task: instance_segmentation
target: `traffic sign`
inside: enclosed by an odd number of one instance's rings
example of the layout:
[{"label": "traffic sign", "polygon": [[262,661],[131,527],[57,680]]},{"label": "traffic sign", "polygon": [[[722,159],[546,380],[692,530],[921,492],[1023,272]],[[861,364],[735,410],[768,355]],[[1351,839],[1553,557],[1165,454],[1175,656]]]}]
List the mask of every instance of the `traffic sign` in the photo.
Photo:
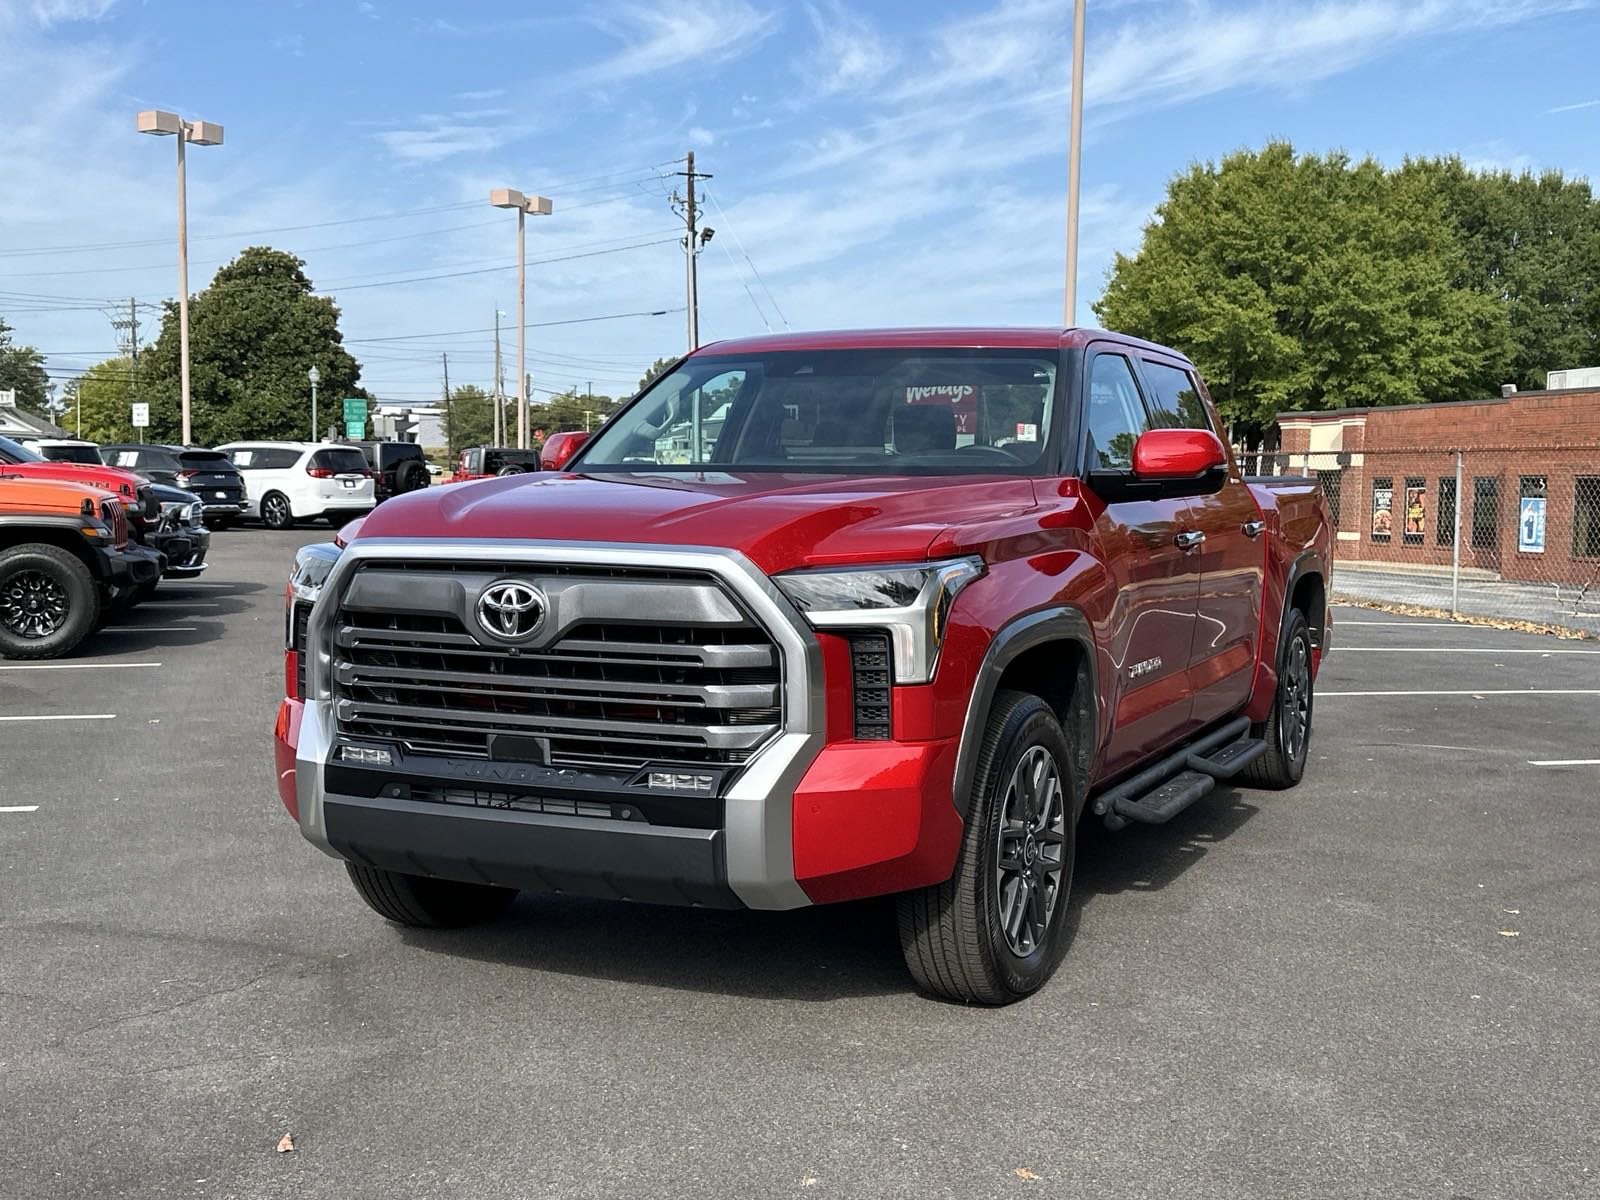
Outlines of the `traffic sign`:
[{"label": "traffic sign", "polygon": [[346,397],[343,401],[343,413],[346,437],[352,439],[363,439],[366,435],[368,403],[367,398],[357,397]]},{"label": "traffic sign", "polygon": [[149,403],[132,403],[131,408],[131,423],[134,428],[147,428],[149,424]]}]

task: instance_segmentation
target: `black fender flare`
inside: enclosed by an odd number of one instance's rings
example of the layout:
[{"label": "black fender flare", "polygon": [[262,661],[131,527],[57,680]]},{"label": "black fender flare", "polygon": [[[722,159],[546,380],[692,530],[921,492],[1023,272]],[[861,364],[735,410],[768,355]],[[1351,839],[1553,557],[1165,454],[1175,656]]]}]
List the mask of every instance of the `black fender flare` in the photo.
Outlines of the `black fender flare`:
[{"label": "black fender flare", "polygon": [[[1285,578],[1283,606],[1275,651],[1280,650],[1286,638],[1293,609],[1293,598],[1296,588],[1303,577],[1309,574],[1319,575],[1323,583],[1325,605],[1331,588],[1331,581],[1321,554],[1313,548],[1304,550],[1291,564]],[[1318,646],[1325,651],[1329,624],[1326,611],[1312,620],[1313,629],[1322,631]],[[1272,664],[1276,670],[1276,661]]]},{"label": "black fender flare", "polygon": [[[952,802],[965,822],[985,725],[1000,681],[1007,667],[1028,651],[1050,642],[1069,641],[1079,644],[1094,706],[1095,727],[1098,731],[1099,699],[1095,645],[1088,618],[1074,606],[1059,606],[1027,612],[1011,620],[995,634],[976,673],[960,739],[952,790]],[[1081,806],[1086,795],[1088,770],[1098,746],[1074,746],[1079,771],[1077,804]]]},{"label": "black fender flare", "polygon": [[48,540],[45,544],[58,545],[72,553],[87,565],[96,580],[103,580],[109,575],[102,547],[86,544],[80,531],[83,525],[84,514],[71,514],[28,513],[0,515],[0,530],[17,530],[40,529],[69,533],[70,537],[62,539],[67,545]]}]

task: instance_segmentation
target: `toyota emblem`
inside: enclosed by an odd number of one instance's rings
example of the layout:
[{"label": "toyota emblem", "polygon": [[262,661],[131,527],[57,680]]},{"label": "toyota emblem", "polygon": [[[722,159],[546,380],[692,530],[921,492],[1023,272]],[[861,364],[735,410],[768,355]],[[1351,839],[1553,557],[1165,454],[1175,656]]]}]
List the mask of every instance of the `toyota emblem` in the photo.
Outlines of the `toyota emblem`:
[{"label": "toyota emblem", "polygon": [[497,639],[515,641],[527,639],[537,632],[544,620],[549,605],[544,593],[534,585],[515,580],[502,580],[491,584],[481,593],[476,606],[476,617],[479,624],[486,632]]}]

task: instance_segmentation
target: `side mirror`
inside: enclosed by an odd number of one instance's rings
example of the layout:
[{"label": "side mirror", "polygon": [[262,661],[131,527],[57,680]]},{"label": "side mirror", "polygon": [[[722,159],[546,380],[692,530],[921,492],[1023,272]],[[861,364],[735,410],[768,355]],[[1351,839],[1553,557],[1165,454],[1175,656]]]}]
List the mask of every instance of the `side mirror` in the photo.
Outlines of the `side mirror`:
[{"label": "side mirror", "polygon": [[562,470],[589,438],[590,434],[583,431],[569,431],[552,434],[545,442],[541,452],[540,465],[544,470]]},{"label": "side mirror", "polygon": [[1180,428],[1165,428],[1146,431],[1136,440],[1133,456],[1133,474],[1140,480],[1165,481],[1199,480],[1209,472],[1225,467],[1227,462],[1226,451],[1219,439],[1211,431]]}]

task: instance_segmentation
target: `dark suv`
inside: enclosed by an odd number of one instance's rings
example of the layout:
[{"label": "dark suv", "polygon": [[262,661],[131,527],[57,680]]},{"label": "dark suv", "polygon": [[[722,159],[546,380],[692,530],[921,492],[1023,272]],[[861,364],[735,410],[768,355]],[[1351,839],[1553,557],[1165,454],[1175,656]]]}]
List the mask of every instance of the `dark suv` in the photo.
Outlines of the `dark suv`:
[{"label": "dark suv", "polygon": [[361,451],[374,475],[375,499],[380,503],[389,497],[420,489],[429,485],[429,475],[422,447],[416,443],[396,441],[357,441],[350,444]]},{"label": "dark suv", "polygon": [[244,511],[246,492],[243,476],[227,455],[211,449],[159,444],[115,444],[101,446],[101,455],[107,464],[133,471],[151,481],[192,492],[200,498],[206,524],[213,528],[224,528],[238,520]]}]

